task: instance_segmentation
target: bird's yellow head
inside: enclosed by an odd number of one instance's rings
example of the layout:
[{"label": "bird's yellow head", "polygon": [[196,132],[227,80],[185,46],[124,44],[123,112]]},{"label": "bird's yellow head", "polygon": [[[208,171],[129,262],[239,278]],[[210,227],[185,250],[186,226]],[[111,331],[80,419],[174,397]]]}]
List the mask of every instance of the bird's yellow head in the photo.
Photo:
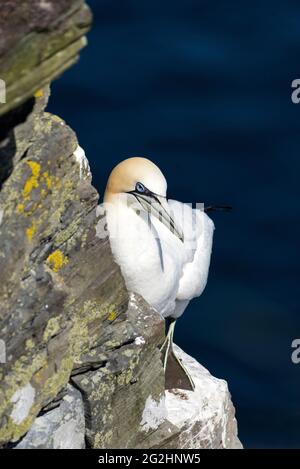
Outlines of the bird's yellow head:
[{"label": "bird's yellow head", "polygon": [[165,177],[157,166],[148,159],[140,157],[133,157],[122,161],[113,169],[109,177],[106,188],[104,198],[105,202],[109,201],[116,195],[124,193],[132,193],[135,191],[142,193],[142,187],[155,194],[164,197],[166,196],[167,184]]},{"label": "bird's yellow head", "polygon": [[175,224],[168,210],[168,205],[166,201],[167,182],[164,176],[158,167],[148,159],[140,157],[133,157],[120,162],[112,171],[108,180],[104,196],[104,202],[109,204],[121,198],[126,200],[128,206],[136,206],[137,201],[139,204],[139,209],[141,208],[156,218],[163,224],[176,236],[183,241],[183,236],[182,232]]}]

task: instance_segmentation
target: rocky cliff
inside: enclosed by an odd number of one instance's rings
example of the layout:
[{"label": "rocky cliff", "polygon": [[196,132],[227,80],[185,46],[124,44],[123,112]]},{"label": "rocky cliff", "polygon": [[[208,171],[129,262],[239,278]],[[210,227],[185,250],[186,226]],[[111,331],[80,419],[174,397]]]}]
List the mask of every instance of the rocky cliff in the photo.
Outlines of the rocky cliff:
[{"label": "rocky cliff", "polygon": [[6,86],[6,102],[0,104],[0,446],[19,448],[200,448],[204,447],[217,448],[240,447],[233,408],[226,383],[213,377],[199,364],[179,350],[196,383],[196,392],[176,390],[166,391],[159,349],[164,337],[164,324],[159,314],[147,305],[143,299],[126,290],[120,271],[112,258],[108,238],[102,235],[106,216],[98,205],[98,193],[92,185],[88,161],[73,132],[61,118],[45,112],[50,82],[77,59],[78,51],[86,44],[85,35],[91,21],[90,9],[81,1],[27,0],[22,2],[4,1],[0,11],[0,77]]}]

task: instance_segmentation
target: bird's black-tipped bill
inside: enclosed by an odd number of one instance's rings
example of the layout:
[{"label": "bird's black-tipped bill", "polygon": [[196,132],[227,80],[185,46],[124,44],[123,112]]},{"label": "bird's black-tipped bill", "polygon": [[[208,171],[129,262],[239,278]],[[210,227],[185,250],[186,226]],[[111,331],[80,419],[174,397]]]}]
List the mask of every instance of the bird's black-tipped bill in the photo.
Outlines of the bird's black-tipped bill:
[{"label": "bird's black-tipped bill", "polygon": [[175,223],[173,219],[166,209],[163,206],[156,195],[151,193],[146,195],[145,194],[141,194],[137,192],[131,192],[136,198],[145,211],[157,219],[165,226],[170,230],[172,234],[173,234],[183,242],[184,242],[184,237],[183,233]]},{"label": "bird's black-tipped bill", "polygon": [[228,205],[211,205],[204,208],[204,212],[220,211],[224,211],[228,212],[232,210],[232,207]]}]

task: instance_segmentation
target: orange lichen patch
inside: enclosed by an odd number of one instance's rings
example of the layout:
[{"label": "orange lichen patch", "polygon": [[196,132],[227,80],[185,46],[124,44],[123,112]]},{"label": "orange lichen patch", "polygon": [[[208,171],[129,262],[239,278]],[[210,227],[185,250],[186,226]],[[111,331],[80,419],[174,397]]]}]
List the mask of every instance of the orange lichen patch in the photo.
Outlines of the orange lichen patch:
[{"label": "orange lichen patch", "polygon": [[31,241],[36,231],[36,223],[37,222],[33,221],[32,225],[26,229],[26,235],[29,241]]},{"label": "orange lichen patch", "polygon": [[40,89],[38,90],[34,93],[34,97],[36,98],[39,98],[43,96],[43,91],[44,90]]},{"label": "orange lichen patch", "polygon": [[25,200],[28,199],[31,192],[34,188],[38,188],[39,184],[38,185],[38,180],[40,172],[41,167],[39,163],[32,161],[26,161],[27,165],[30,167],[32,174],[25,183],[23,190],[23,196]]},{"label": "orange lichen patch", "polygon": [[112,322],[113,321],[116,319],[117,315],[116,311],[112,311],[108,316],[108,318],[107,316],[108,321]]},{"label": "orange lichen patch", "polygon": [[47,265],[55,272],[57,272],[65,265],[69,262],[67,256],[66,256],[58,249],[49,255],[46,261]]}]

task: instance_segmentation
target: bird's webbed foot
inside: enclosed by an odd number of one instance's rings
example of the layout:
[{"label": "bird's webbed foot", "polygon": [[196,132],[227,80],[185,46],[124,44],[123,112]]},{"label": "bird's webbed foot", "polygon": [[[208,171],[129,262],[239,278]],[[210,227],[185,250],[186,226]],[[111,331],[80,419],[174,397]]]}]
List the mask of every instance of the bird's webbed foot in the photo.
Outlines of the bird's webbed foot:
[{"label": "bird's webbed foot", "polygon": [[176,354],[174,350],[173,343],[173,339],[176,320],[172,319],[165,339],[160,349],[163,357],[163,366],[165,374],[165,389],[172,389],[176,388],[181,389],[190,390],[194,391],[195,387],[193,380],[190,374],[187,369],[184,365],[181,360]]}]

